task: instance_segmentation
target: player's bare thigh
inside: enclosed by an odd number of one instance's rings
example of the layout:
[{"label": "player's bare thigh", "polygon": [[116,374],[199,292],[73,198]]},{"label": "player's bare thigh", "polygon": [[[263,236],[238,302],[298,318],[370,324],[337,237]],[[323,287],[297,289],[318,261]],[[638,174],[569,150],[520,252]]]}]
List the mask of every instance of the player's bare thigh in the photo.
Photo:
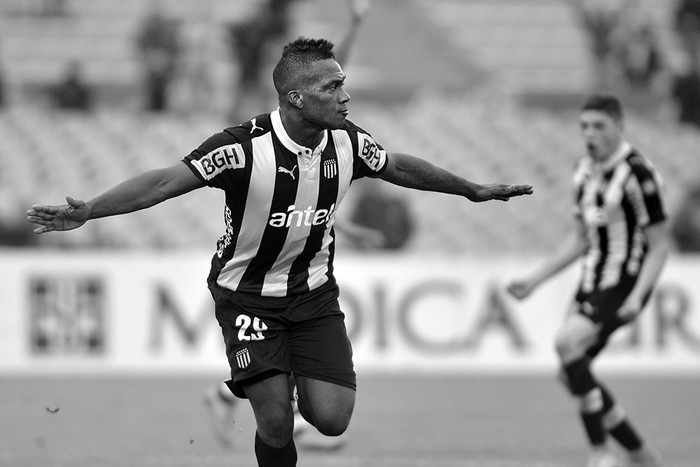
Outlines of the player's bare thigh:
[{"label": "player's bare thigh", "polygon": [[302,416],[322,433],[329,436],[337,436],[343,433],[349,424],[355,405],[356,391],[351,388],[337,384],[306,377],[296,376],[299,409]]},{"label": "player's bare thigh", "polygon": [[569,312],[555,337],[555,344],[557,353],[561,362],[565,365],[574,361],[584,356],[589,348],[595,344],[602,324],[595,323],[586,317],[574,312]]}]

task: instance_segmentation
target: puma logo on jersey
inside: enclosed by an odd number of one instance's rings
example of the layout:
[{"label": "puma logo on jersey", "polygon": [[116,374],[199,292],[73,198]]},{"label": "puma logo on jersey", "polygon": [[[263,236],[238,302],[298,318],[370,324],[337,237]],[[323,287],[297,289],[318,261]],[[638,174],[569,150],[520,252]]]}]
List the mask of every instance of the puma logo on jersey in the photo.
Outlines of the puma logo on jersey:
[{"label": "puma logo on jersey", "polygon": [[296,164],[291,170],[281,166],[278,167],[278,173],[286,173],[288,174],[295,180],[294,170],[298,167],[297,166]]},{"label": "puma logo on jersey", "polygon": [[257,129],[262,131],[264,129],[261,127],[257,126],[256,122],[256,118],[253,118],[251,121],[252,126],[250,132],[250,134],[253,134],[255,131]]}]

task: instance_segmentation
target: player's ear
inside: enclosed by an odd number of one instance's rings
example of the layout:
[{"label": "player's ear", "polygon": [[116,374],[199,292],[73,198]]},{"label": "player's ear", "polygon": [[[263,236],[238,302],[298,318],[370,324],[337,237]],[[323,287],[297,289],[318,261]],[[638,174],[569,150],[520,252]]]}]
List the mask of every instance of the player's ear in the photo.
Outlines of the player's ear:
[{"label": "player's ear", "polygon": [[295,107],[300,109],[303,108],[303,97],[300,92],[299,90],[292,90],[287,95],[289,103]]}]

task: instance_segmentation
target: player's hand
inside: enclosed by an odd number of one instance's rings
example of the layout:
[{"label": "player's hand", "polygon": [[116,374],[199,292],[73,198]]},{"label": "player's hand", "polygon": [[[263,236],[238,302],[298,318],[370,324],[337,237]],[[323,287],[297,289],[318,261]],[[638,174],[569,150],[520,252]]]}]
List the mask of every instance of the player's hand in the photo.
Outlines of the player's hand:
[{"label": "player's hand", "polygon": [[642,307],[641,301],[637,300],[632,297],[628,297],[628,298],[620,307],[617,312],[618,318],[625,322],[630,322],[634,320],[638,316],[641,311]]},{"label": "player's hand", "polygon": [[475,196],[472,200],[476,202],[492,200],[498,200],[507,201],[512,197],[525,195],[529,195],[533,193],[533,187],[530,185],[521,185],[487,184],[480,187],[476,192]]},{"label": "player's hand", "polygon": [[515,298],[519,300],[523,299],[530,295],[536,286],[533,282],[525,280],[515,280],[506,285],[506,291]]},{"label": "player's hand", "polygon": [[68,196],[66,200],[68,204],[58,206],[42,205],[34,205],[27,212],[27,220],[40,226],[34,230],[34,233],[39,234],[52,231],[60,231],[71,230],[80,227],[89,219],[90,209],[85,202]]}]

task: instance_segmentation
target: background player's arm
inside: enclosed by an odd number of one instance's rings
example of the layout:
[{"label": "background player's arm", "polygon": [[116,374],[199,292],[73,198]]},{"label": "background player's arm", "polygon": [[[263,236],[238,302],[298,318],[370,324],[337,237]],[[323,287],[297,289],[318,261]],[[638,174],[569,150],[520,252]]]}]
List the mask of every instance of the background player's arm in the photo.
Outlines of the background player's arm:
[{"label": "background player's arm", "polygon": [[618,311],[618,316],[623,319],[631,320],[641,311],[644,297],[650,292],[657,280],[662,270],[669,251],[669,243],[667,231],[667,222],[663,221],[646,227],[645,232],[648,243],[648,251],[644,262],[635,286],[623,304]]},{"label": "background player's arm", "polygon": [[507,287],[507,291],[516,298],[521,299],[526,297],[537,287],[547,280],[560,272],[580,257],[585,251],[588,245],[584,225],[579,219],[576,224],[575,228],[571,231],[565,240],[552,256],[536,270],[531,274],[524,278],[512,281]]},{"label": "background player's arm", "polygon": [[337,232],[344,235],[353,243],[359,246],[373,248],[381,248],[386,243],[386,239],[383,233],[379,230],[363,226],[354,222],[344,221],[336,221],[334,227]]},{"label": "background player's arm", "polygon": [[482,184],[472,182],[434,165],[422,159],[407,154],[393,153],[388,155],[387,166],[380,175],[382,179],[397,185],[420,190],[438,192],[463,196],[474,202],[478,202],[490,200],[500,200],[505,201],[514,196],[532,194],[532,186],[528,185]]},{"label": "background player's arm", "polygon": [[371,7],[371,0],[348,0],[351,12],[351,20],[350,25],[344,36],[336,45],[334,49],[334,54],[337,62],[342,66],[346,66],[352,49],[356,40],[360,26],[369,12]]},{"label": "background player's arm", "polygon": [[166,200],[205,186],[184,163],[179,162],[173,166],[149,171],[125,181],[87,202],[67,196],[67,204],[58,206],[44,205],[34,205],[27,213],[28,220],[40,226],[34,230],[35,234],[51,231],[71,230],[81,226],[90,219],[94,219],[128,213],[148,208]]}]

